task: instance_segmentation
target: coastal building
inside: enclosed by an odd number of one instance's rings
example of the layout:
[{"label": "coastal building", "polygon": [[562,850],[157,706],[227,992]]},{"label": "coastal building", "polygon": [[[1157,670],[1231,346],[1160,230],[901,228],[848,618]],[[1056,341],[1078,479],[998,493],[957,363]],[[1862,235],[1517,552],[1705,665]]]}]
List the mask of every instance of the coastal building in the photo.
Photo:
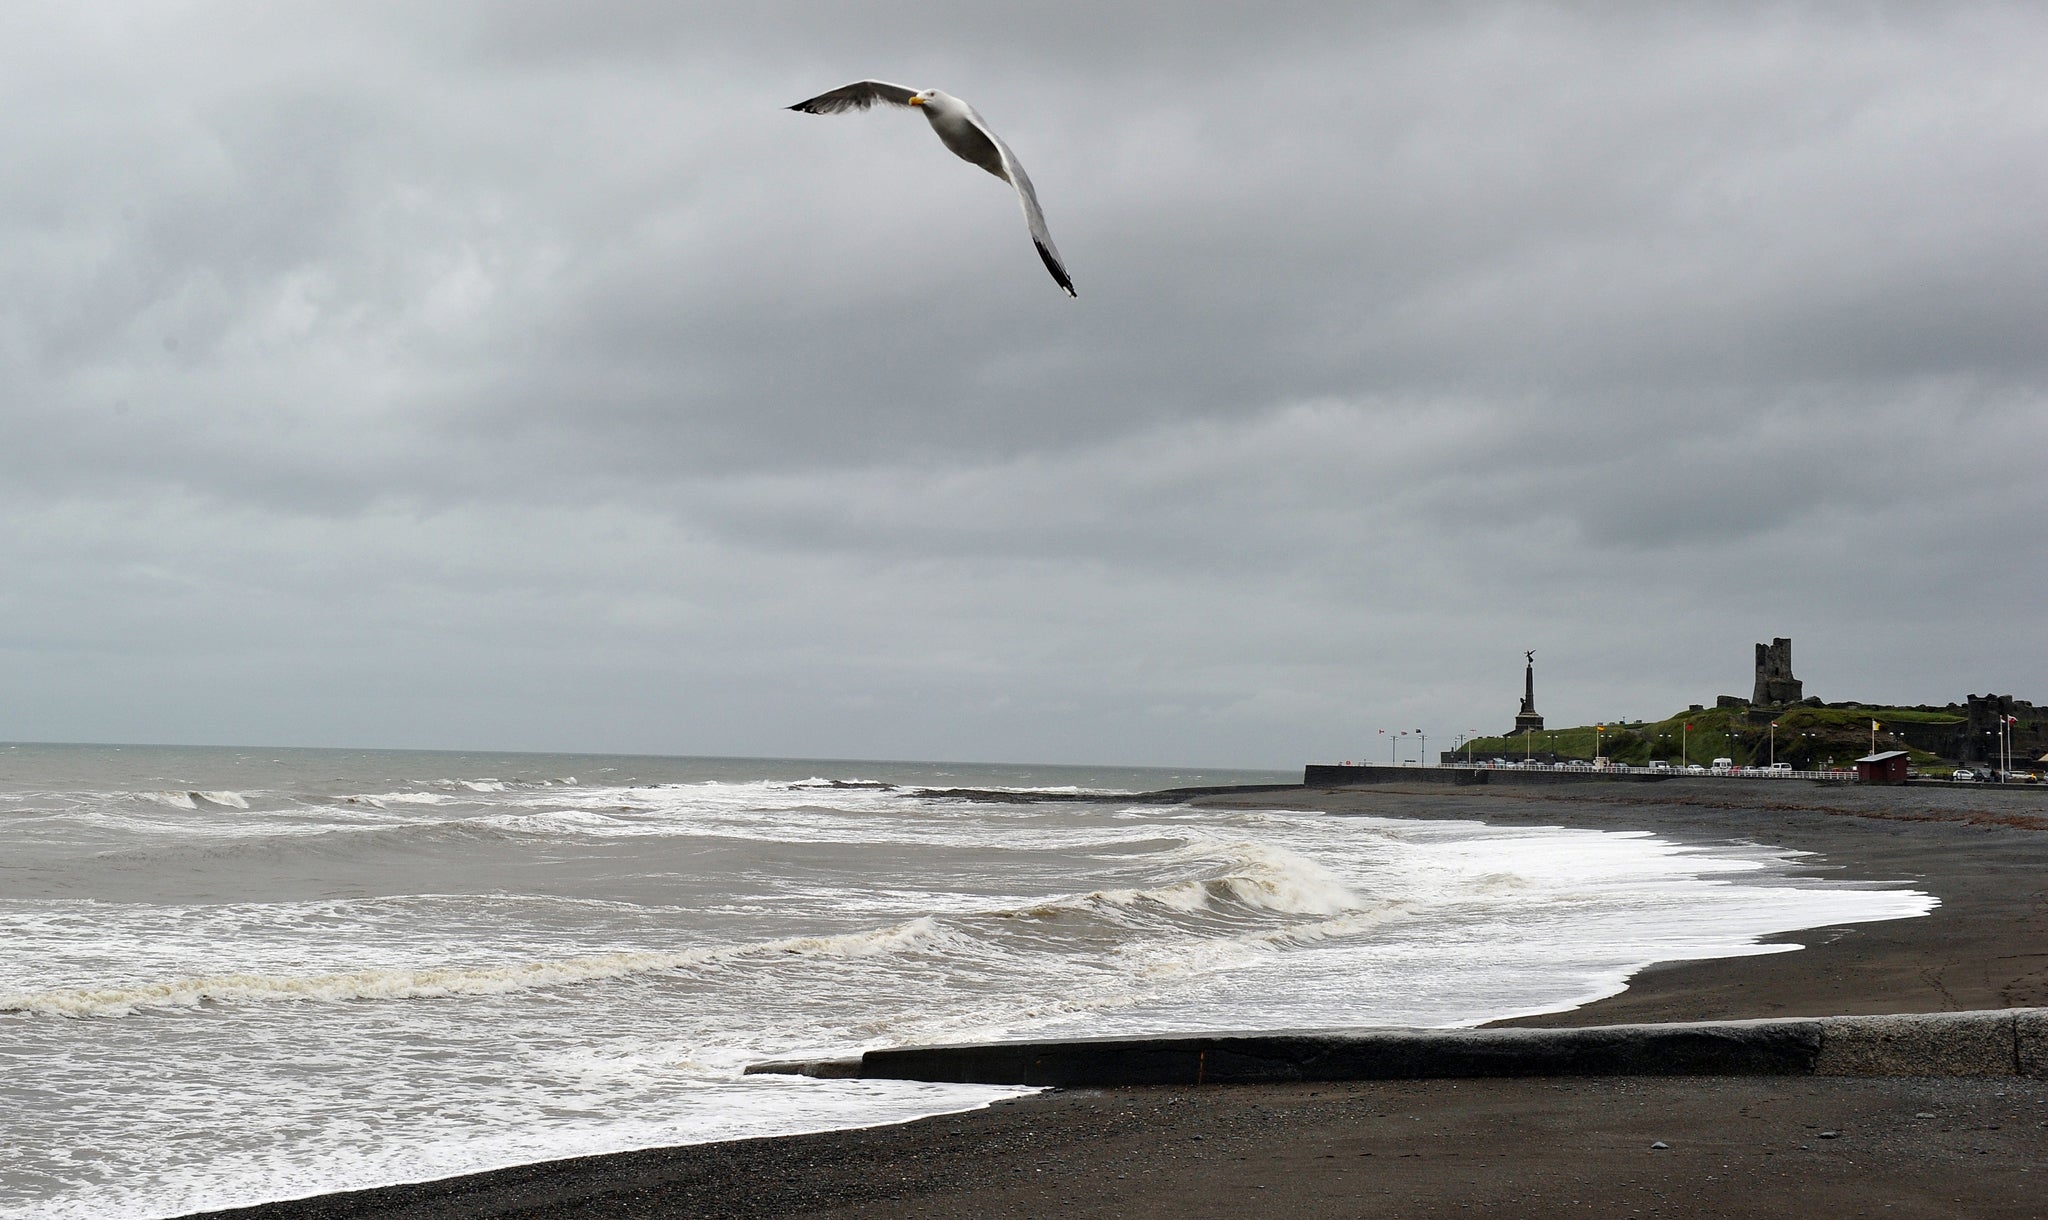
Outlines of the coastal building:
[{"label": "coastal building", "polygon": [[1859,781],[1866,784],[1901,785],[1907,783],[1909,772],[1909,753],[1903,750],[1894,750],[1874,753],[1854,760]]},{"label": "coastal building", "polygon": [[1544,719],[1535,709],[1533,694],[1533,650],[1526,652],[1525,690],[1520,709],[1515,718],[1512,735],[1520,735],[1526,732],[1540,732],[1544,730]]}]

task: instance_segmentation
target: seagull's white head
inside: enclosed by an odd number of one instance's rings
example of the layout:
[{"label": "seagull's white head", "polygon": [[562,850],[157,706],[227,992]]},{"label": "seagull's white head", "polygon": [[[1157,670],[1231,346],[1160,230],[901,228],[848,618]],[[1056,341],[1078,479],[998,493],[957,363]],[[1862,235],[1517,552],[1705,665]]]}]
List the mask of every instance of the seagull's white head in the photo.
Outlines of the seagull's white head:
[{"label": "seagull's white head", "polygon": [[936,95],[937,91],[928,89],[914,94],[909,100],[908,104],[914,106],[923,106],[929,104]]}]

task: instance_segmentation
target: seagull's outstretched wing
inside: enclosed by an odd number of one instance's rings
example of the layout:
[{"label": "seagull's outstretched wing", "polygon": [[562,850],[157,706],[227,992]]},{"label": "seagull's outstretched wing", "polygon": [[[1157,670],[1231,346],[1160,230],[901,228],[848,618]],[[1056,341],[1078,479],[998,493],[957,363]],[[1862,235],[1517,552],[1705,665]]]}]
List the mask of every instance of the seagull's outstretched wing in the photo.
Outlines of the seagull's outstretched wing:
[{"label": "seagull's outstretched wing", "polygon": [[1077,296],[1071,279],[1049,233],[1031,181],[1015,155],[970,105],[948,97],[945,104],[927,103],[928,116],[944,144],[958,156],[1013,185],[1037,251],[1057,284],[1071,296]]},{"label": "seagull's outstretched wing", "polygon": [[853,83],[787,107],[791,110],[824,115],[865,110],[879,103],[909,107],[916,90],[890,83],[870,80]]},{"label": "seagull's outstretched wing", "polygon": [[1047,227],[1030,179],[1012,152],[984,126],[982,130],[1000,153],[1002,172],[998,175],[1008,180],[1015,190],[1033,242],[1045,266],[1057,283],[1071,297],[1076,297],[1077,293]]}]

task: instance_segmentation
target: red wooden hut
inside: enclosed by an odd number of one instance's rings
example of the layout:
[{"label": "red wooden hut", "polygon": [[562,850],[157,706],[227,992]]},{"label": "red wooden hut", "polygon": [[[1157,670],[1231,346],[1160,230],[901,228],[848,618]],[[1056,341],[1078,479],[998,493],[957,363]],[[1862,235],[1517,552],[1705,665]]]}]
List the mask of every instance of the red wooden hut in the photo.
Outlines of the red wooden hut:
[{"label": "red wooden hut", "polygon": [[1863,783],[1896,785],[1907,783],[1909,768],[1909,755],[1903,749],[1873,753],[1854,761],[1859,780]]}]

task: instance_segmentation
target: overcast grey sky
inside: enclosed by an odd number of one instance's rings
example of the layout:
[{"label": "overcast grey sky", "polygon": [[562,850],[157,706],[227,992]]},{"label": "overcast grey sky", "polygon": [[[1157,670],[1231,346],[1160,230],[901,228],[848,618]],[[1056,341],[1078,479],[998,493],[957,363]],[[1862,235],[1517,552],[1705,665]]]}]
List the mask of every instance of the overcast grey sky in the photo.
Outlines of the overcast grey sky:
[{"label": "overcast grey sky", "polygon": [[[1934,703],[1994,689],[2048,702],[2048,11],[2036,4],[1223,4],[163,3],[9,6],[0,40],[0,739],[391,746],[1268,766],[1365,756],[1379,728],[1503,732],[1517,709],[1523,649],[1538,650],[1538,708],[1555,723],[1656,716],[1749,687],[1752,643],[1786,634],[1809,694]],[[782,106],[865,76],[968,98],[1028,165],[1081,297],[1070,302],[1038,265],[1007,187],[949,155],[914,113],[808,117]]]}]

